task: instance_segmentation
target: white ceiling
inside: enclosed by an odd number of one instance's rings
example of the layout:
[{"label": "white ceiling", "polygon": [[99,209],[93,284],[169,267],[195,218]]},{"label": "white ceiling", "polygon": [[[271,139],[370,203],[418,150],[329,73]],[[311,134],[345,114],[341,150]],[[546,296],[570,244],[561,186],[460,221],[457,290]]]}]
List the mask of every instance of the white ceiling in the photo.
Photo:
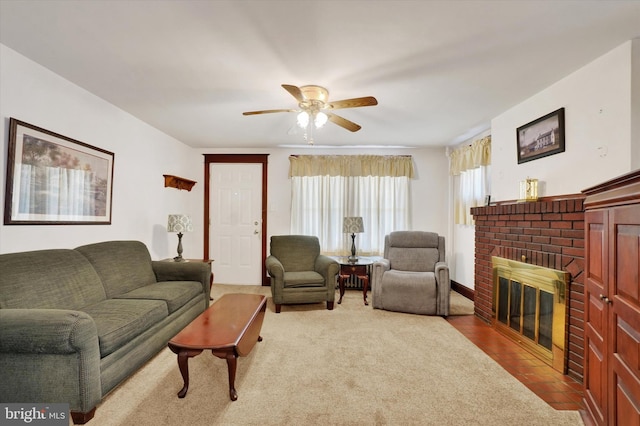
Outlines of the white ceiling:
[{"label": "white ceiling", "polygon": [[280,86],[284,83],[294,85],[317,84],[329,88],[331,100],[375,95],[380,105],[370,107],[336,110],[338,114],[363,126],[356,134],[330,123],[315,135],[316,146],[439,146],[455,144],[489,128],[491,119],[626,41],[640,36],[640,1],[523,1],[490,1],[250,0],[246,1],[74,0],[0,1],[0,42],[188,145],[196,147],[266,148],[275,146],[304,144],[302,132],[294,132],[295,113],[242,116],[243,111],[297,107],[295,99]]}]

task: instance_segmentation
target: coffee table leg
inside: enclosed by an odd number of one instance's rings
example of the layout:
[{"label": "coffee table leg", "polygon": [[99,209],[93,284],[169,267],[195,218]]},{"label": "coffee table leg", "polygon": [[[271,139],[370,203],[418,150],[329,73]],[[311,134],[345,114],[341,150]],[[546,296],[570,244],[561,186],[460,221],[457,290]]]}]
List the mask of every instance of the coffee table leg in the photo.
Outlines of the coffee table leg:
[{"label": "coffee table leg", "polygon": [[234,353],[229,353],[226,357],[228,367],[229,385],[229,392],[231,401],[236,401],[238,397],[237,392],[235,388],[235,380],[237,364],[237,357]]}]

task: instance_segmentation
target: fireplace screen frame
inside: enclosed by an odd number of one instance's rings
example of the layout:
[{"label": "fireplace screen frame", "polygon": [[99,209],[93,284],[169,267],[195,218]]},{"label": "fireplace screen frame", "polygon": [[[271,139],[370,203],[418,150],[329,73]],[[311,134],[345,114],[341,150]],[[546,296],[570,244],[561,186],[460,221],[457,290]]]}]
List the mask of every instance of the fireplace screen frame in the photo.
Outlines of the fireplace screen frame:
[{"label": "fireplace screen frame", "polygon": [[[566,334],[567,290],[571,275],[567,272],[493,256],[492,260],[493,270],[493,285],[492,316],[494,328],[560,372],[566,374],[567,365],[566,358]],[[552,302],[550,308],[548,303],[541,302]]]}]

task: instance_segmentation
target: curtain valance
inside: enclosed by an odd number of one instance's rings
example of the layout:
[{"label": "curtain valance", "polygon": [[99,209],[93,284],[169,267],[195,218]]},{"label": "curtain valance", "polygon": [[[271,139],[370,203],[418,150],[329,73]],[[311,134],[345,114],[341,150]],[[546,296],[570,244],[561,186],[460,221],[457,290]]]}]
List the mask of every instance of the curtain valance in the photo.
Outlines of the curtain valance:
[{"label": "curtain valance", "polygon": [[450,156],[450,174],[455,176],[460,174],[463,171],[473,169],[482,166],[490,165],[491,161],[491,136],[488,136],[481,139],[475,140],[472,144],[461,147],[453,151]]},{"label": "curtain valance", "polygon": [[396,177],[405,176],[409,178],[414,178],[414,170],[412,156],[389,156],[367,155],[302,155],[300,156],[289,156],[290,164],[289,177],[298,176],[387,176]]}]

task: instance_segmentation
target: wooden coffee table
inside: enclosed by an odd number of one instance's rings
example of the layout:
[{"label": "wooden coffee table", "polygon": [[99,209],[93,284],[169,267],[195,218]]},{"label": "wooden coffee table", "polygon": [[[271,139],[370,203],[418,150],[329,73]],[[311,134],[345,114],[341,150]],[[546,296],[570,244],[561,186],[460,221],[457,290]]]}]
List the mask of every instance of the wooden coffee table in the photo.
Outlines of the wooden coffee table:
[{"label": "wooden coffee table", "polygon": [[262,295],[244,294],[226,294],[221,297],[168,342],[168,346],[177,356],[179,368],[185,385],[178,393],[178,398],[184,398],[188,390],[189,382],[188,359],[198,355],[204,350],[211,350],[213,355],[227,361],[228,368],[230,400],[234,401],[238,399],[235,387],[235,381],[237,362],[237,356],[247,356],[257,342],[262,340],[260,332],[266,310],[266,297]]}]

